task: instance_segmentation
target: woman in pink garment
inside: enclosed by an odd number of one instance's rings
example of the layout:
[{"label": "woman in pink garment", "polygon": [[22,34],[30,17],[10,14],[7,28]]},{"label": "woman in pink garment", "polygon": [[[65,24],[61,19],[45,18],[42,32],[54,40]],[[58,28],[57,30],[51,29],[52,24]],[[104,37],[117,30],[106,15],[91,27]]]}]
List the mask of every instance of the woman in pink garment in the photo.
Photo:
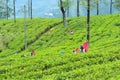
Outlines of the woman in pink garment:
[{"label": "woman in pink garment", "polygon": [[83,49],[85,49],[85,52],[88,52],[88,42],[85,42],[83,45]]}]

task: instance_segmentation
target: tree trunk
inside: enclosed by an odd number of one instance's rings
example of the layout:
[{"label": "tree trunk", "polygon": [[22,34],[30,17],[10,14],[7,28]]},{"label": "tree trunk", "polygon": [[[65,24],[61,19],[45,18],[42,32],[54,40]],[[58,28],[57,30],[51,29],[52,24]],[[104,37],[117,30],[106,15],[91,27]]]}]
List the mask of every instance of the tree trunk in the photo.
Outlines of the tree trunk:
[{"label": "tree trunk", "polygon": [[66,16],[65,12],[66,14],[66,11],[64,9],[62,0],[60,0],[60,8],[62,13],[63,19],[63,25],[66,26],[67,26]]},{"label": "tree trunk", "polygon": [[14,23],[16,23],[16,15],[15,4],[15,0],[13,0],[13,3],[14,7],[13,5],[14,13]]},{"label": "tree trunk", "polygon": [[68,6],[67,13],[67,17],[69,17],[69,8]]},{"label": "tree trunk", "polygon": [[32,0],[31,1],[31,20],[32,18]]},{"label": "tree trunk", "polygon": [[90,0],[87,0],[88,4],[87,9],[87,40],[89,44],[90,41]]},{"label": "tree trunk", "polygon": [[67,26],[66,16],[65,12],[61,13],[63,14],[63,22],[64,26]]},{"label": "tree trunk", "polygon": [[[67,10],[67,17],[69,17],[69,11],[70,7],[68,5]],[[69,2],[69,0],[66,1]]]},{"label": "tree trunk", "polygon": [[112,14],[112,0],[110,0],[110,14]]},{"label": "tree trunk", "polygon": [[97,0],[97,15],[99,15],[99,1]]},{"label": "tree trunk", "polygon": [[30,1],[28,0],[28,17],[30,17]]},{"label": "tree trunk", "polygon": [[27,44],[26,35],[26,6],[24,4],[24,48],[26,49],[27,48]]},{"label": "tree trunk", "polygon": [[79,0],[77,0],[77,17],[81,16],[80,15],[79,11],[79,7],[80,3]]},{"label": "tree trunk", "polygon": [[6,18],[8,21],[8,0],[6,0]]}]

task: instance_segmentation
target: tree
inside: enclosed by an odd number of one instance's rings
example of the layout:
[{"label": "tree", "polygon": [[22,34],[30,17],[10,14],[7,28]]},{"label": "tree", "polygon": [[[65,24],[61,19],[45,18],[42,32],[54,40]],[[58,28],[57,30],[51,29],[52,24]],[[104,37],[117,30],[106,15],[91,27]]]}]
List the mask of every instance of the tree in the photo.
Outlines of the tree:
[{"label": "tree", "polygon": [[15,3],[16,0],[13,0],[13,6],[14,14],[13,12],[14,18],[14,23],[16,23],[16,14]]},{"label": "tree", "polygon": [[60,0],[60,7],[63,17],[63,22],[64,26],[67,26],[66,19],[66,13],[65,15],[66,11],[63,4],[64,4],[62,0]]},{"label": "tree", "polygon": [[87,0],[87,41],[90,42],[90,0]]},{"label": "tree", "polygon": [[[99,8],[100,2],[103,2],[103,4],[106,4],[107,1],[105,0],[104,1],[100,0],[90,0],[90,9],[93,10],[91,9],[96,9],[96,14],[99,15],[100,9]],[[82,1],[82,5],[86,7],[87,9],[87,1],[85,0],[80,0]]]},{"label": "tree", "polygon": [[93,0],[96,5],[90,4],[92,7],[96,6],[96,11],[97,13],[95,14],[99,15],[100,9],[99,8],[100,2],[106,5],[108,5],[107,2],[109,1],[105,0]]},{"label": "tree", "polygon": [[78,0],[77,1],[77,16],[78,18],[80,14],[79,9],[80,5],[79,7],[80,4],[80,1]]},{"label": "tree", "polygon": [[[12,9],[8,6],[8,2],[5,0],[0,0],[0,18],[4,19],[3,18],[9,19],[8,18],[10,15],[12,11]],[[6,4],[7,4],[7,5],[6,6]]]},{"label": "tree", "polygon": [[112,14],[112,0],[110,0],[110,14]]},{"label": "tree", "polygon": [[[69,17],[69,12],[70,6],[68,6],[67,9],[67,17]],[[69,0],[67,0],[67,3],[69,3]]]},{"label": "tree", "polygon": [[99,0],[96,0],[96,4],[97,8],[96,7],[97,11],[97,15],[99,15]]},{"label": "tree", "polygon": [[26,15],[27,9],[26,11],[26,6],[24,4],[24,49],[27,49],[27,45],[26,34]]},{"label": "tree", "polygon": [[8,0],[6,0],[6,18],[8,21]]},{"label": "tree", "polygon": [[73,1],[74,0],[66,0],[65,4],[66,4],[67,17],[69,17],[70,13],[70,6],[72,5]]},{"label": "tree", "polygon": [[101,0],[92,0],[90,6],[91,4],[91,9],[95,7],[96,7],[96,14],[99,15],[99,4]]},{"label": "tree", "polygon": [[6,18],[5,17],[5,7],[4,6],[5,4],[3,0],[0,0],[0,19]]},{"label": "tree", "polygon": [[86,39],[89,44],[90,42],[90,10],[92,1],[90,4],[90,0],[82,0],[83,7],[84,5],[86,9],[87,7],[87,30],[86,33],[87,31]]},{"label": "tree", "polygon": [[115,0],[114,5],[116,9],[120,10],[120,0]]},{"label": "tree", "polygon": [[28,17],[30,17],[30,0],[28,0]]},{"label": "tree", "polygon": [[62,1],[64,0],[59,0],[60,9],[62,13],[63,21],[63,25],[66,26],[67,26],[66,15],[66,11],[69,5],[69,2],[66,0]]},{"label": "tree", "polygon": [[31,9],[30,11],[31,15],[30,13],[31,20],[32,18],[32,0],[31,1],[31,4],[30,9]]}]

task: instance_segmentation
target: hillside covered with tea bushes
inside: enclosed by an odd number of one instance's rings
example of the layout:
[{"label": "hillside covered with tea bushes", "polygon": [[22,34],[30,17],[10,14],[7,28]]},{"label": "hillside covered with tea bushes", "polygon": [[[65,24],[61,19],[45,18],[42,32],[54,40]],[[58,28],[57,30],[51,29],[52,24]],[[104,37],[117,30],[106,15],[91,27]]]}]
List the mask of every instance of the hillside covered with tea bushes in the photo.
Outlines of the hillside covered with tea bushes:
[{"label": "hillside covered with tea bushes", "polygon": [[[28,19],[27,20],[26,30],[27,42],[28,46],[26,50],[24,50],[24,19],[17,19],[17,23],[15,24],[14,24],[12,19],[7,20],[9,21],[3,20],[0,21],[0,75],[0,79],[3,80],[119,80],[120,78],[120,15],[116,14],[112,15],[107,15],[91,16],[90,29],[90,39],[89,50],[87,53],[83,53],[79,52],[78,54],[74,54],[73,51],[75,48],[79,48],[86,40],[86,29],[87,31],[86,17],[73,18],[69,18],[67,19],[68,23],[68,27],[64,27],[62,23],[62,19],[57,18],[53,19],[45,18],[36,18],[32,20]],[[35,56],[30,56],[30,54],[31,50],[35,50]],[[68,31],[72,29],[74,33],[74,34],[70,35]]]}]

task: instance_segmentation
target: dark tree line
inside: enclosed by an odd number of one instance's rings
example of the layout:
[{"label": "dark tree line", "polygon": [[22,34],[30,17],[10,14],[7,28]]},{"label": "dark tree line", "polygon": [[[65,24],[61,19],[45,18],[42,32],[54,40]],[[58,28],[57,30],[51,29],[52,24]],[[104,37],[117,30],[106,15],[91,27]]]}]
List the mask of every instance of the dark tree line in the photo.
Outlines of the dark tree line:
[{"label": "dark tree line", "polygon": [[[15,23],[16,21],[16,9],[15,11],[16,7],[16,0],[0,0],[0,12],[1,18],[3,15],[5,19],[6,16],[7,21],[12,11],[13,10],[14,20]],[[66,14],[68,15],[63,15],[69,17],[69,15],[71,12],[70,11],[71,1],[75,1],[73,0],[61,0],[61,1],[63,5],[62,5],[64,9],[65,13]],[[100,12],[99,8],[100,4],[108,0],[90,0],[91,7],[93,4],[94,6],[95,4],[94,9],[96,5],[96,13],[98,16]],[[115,7],[115,8],[119,10],[120,6],[120,0],[111,0],[109,1],[111,2],[106,4],[110,4],[110,14],[114,13],[113,12],[113,3]],[[85,2],[86,4],[87,0],[76,0],[77,2],[76,3],[77,7],[75,8],[77,8],[77,12],[76,16],[78,16],[79,18],[80,14],[80,9],[81,7],[79,6],[83,6],[85,5],[81,2]],[[33,15],[32,8],[32,0],[28,0],[28,14],[31,19],[34,17],[31,15]],[[11,2],[9,1],[13,1],[13,8],[14,9],[10,8],[8,4]]]},{"label": "dark tree line", "polygon": [[0,0],[0,19],[6,18],[8,21],[8,17],[10,17],[10,13],[12,12],[12,7],[11,9],[8,5],[9,0]]},{"label": "dark tree line", "polygon": [[[0,0],[0,19],[4,18],[5,20],[5,17],[8,21],[8,19],[12,13],[13,12],[14,19],[14,23],[16,23],[16,0]],[[29,5],[27,6],[29,7],[28,10],[30,12],[28,12],[30,15],[31,20],[33,18],[32,15],[32,0],[28,0]],[[8,5],[10,2],[11,1],[13,1],[13,8],[12,8]],[[29,2],[30,2],[30,3],[29,4]]]}]

